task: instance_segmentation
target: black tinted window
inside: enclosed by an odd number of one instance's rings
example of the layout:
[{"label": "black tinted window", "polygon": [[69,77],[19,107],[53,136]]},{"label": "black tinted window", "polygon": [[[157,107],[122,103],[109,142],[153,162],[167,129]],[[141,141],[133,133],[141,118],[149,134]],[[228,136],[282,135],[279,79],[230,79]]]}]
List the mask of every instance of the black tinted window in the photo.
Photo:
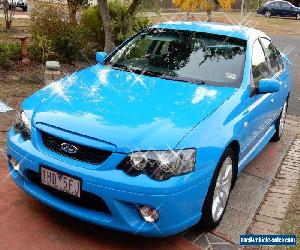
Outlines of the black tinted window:
[{"label": "black tinted window", "polygon": [[270,65],[272,75],[277,73],[282,70],[282,59],[279,51],[278,50],[270,40],[263,38],[261,40],[266,52],[266,56],[268,57]]},{"label": "black tinted window", "polygon": [[264,78],[268,78],[269,74],[268,66],[264,52],[259,40],[256,40],[253,46],[252,61],[252,69],[253,79],[255,87],[257,87],[259,80],[263,79]]},{"label": "black tinted window", "polygon": [[282,7],[287,8],[291,7],[292,6],[288,3],[284,3],[283,1],[282,6]]},{"label": "black tinted window", "polygon": [[130,42],[121,48],[106,61],[106,65],[131,71],[137,73],[142,73],[146,75],[155,76],[167,79],[198,83],[200,82],[220,86],[240,87],[243,73],[246,50],[246,41],[226,36],[195,32],[164,29],[152,29],[141,33]]}]

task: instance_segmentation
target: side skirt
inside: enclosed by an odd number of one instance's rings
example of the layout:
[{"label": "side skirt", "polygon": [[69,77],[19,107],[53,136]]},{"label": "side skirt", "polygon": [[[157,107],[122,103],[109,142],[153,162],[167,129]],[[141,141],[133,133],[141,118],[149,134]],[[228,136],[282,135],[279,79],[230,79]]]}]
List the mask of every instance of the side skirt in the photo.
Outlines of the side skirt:
[{"label": "side skirt", "polygon": [[248,163],[256,157],[269,142],[272,137],[275,133],[276,129],[274,123],[266,132],[264,135],[258,142],[249,152],[243,159],[240,159],[238,167],[238,173],[240,173]]}]

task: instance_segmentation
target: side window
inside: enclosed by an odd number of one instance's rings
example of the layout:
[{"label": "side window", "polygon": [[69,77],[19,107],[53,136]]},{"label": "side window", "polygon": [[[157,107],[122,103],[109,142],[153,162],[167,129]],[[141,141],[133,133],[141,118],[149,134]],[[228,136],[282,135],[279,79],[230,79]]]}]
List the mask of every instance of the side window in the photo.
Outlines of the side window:
[{"label": "side window", "polygon": [[279,72],[283,69],[282,60],[280,53],[273,43],[269,40],[265,38],[261,38],[261,41],[264,47],[266,52],[266,57],[267,55],[270,64],[271,74],[272,75],[273,75]]},{"label": "side window", "polygon": [[282,5],[282,7],[287,8],[291,7],[290,4],[283,2]]},{"label": "side window", "polygon": [[252,59],[252,68],[253,82],[255,87],[258,87],[258,81],[264,78],[268,78],[269,74],[268,66],[266,58],[262,47],[259,41],[260,40],[256,40],[253,46]]}]

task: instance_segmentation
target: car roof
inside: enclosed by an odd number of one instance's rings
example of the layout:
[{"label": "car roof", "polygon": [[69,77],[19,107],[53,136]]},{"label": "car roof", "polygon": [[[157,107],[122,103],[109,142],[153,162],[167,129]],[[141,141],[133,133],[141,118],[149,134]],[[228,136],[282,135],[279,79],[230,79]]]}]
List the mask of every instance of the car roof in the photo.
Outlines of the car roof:
[{"label": "car roof", "polygon": [[179,22],[169,21],[171,22],[166,22],[154,25],[153,28],[183,30],[198,32],[211,33],[211,34],[222,35],[237,38],[245,40],[249,40],[250,38],[254,39],[258,37],[267,37],[266,34],[261,31],[251,28],[238,25],[233,25],[221,23],[209,22],[187,22],[177,21]]},{"label": "car roof", "polygon": [[272,0],[274,1],[269,1],[265,4],[268,4],[278,2],[292,4],[290,2],[282,0]]}]

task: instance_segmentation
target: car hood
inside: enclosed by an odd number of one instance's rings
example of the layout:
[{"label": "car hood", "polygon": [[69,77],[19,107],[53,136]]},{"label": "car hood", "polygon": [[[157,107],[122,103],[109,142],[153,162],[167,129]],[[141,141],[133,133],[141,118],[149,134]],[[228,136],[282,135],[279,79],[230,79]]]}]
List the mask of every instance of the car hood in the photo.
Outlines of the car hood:
[{"label": "car hood", "polygon": [[175,148],[185,135],[227,100],[236,90],[235,88],[217,87],[167,80],[154,77],[137,75],[133,73],[114,69],[100,65],[96,65],[76,73],[50,85],[37,92],[23,103],[23,109],[30,114],[33,124],[41,123],[114,144],[119,152],[126,152],[136,150]]}]

